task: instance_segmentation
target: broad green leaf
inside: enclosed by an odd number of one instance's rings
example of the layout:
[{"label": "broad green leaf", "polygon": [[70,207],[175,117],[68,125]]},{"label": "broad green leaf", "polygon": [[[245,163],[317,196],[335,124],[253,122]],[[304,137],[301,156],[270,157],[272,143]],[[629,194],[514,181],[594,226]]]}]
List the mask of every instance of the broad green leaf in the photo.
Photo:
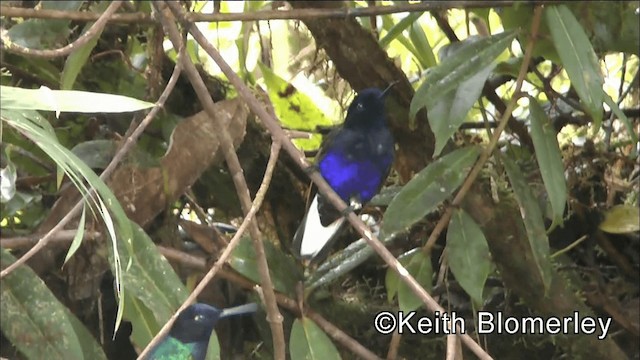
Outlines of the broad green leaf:
[{"label": "broad green leaf", "polygon": [[[91,140],[79,143],[70,150],[92,169],[102,169],[106,168],[113,158],[118,148],[118,141],[114,140],[100,139],[95,140]],[[144,167],[159,166],[158,161],[139,147],[135,147],[127,153],[125,161],[131,161]]]},{"label": "broad green leaf", "polygon": [[124,96],[118,95],[70,90],[54,90],[44,87],[37,89],[28,89],[6,86],[0,86],[0,101],[3,110],[7,109],[24,110],[39,110],[61,112],[102,113],[116,113],[137,111],[149,108],[155,104]]},{"label": "broad green leaf", "polygon": [[449,266],[453,274],[460,285],[470,296],[476,304],[482,305],[483,301],[482,295],[485,282],[491,270],[491,265],[489,249],[486,240],[482,231],[472,218],[463,210],[457,209],[453,213],[448,226],[447,235],[447,244],[446,249]]},{"label": "broad green leaf", "polygon": [[[69,27],[70,20],[54,19],[28,19],[13,26],[8,30],[7,34],[11,41],[19,45],[30,48],[38,49],[59,47],[67,42],[67,38],[71,31]],[[84,1],[45,1],[41,3],[43,9],[66,11],[78,11]]]},{"label": "broad green leaf", "polygon": [[128,245],[121,241],[118,243],[121,260],[124,264],[129,264],[129,268],[123,273],[122,284],[127,289],[127,294],[141,301],[151,312],[155,317],[158,324],[164,324],[173,314],[187,297],[188,293],[184,286],[166,259],[161,255],[153,242],[142,228],[132,221],[133,237]]},{"label": "broad green leaf", "polygon": [[[0,318],[2,325],[2,332],[20,352],[30,359],[84,359],[82,348],[72,324],[68,316],[68,310],[58,301],[45,284],[29,267],[21,266],[3,279],[0,296]],[[7,251],[2,249],[0,255],[4,267],[14,262],[15,258]]]},{"label": "broad green leaf", "polygon": [[84,355],[84,359],[89,360],[108,360],[102,349],[100,345],[86,327],[66,308],[65,308],[67,316],[70,322],[74,329]]},{"label": "broad green leaf", "polygon": [[555,130],[550,120],[540,105],[535,98],[529,96],[529,106],[531,117],[531,135],[535,150],[537,160],[545,187],[551,206],[553,214],[553,222],[552,229],[556,224],[561,224],[567,199],[567,195],[568,191],[564,174],[564,165]]},{"label": "broad green leaf", "polygon": [[[421,249],[419,249],[411,255],[405,268],[427,292],[431,291],[432,285],[432,277],[433,273],[430,256]],[[402,279],[398,278],[398,287],[397,294],[399,307],[400,311],[407,312],[413,311],[423,305],[422,300],[416,296],[414,292],[411,289]]]},{"label": "broad green leaf", "polygon": [[545,287],[545,291],[549,289],[552,276],[552,269],[549,254],[549,245],[547,236],[545,230],[542,213],[538,204],[518,165],[506,156],[501,156],[502,161],[514,191],[515,196],[520,208],[521,214],[525,227],[529,244],[537,268],[532,270],[538,273]]},{"label": "broad green leaf", "polygon": [[434,151],[434,156],[438,156],[452,135],[455,133],[466,118],[473,105],[481,95],[484,84],[497,63],[494,62],[479,71],[469,79],[461,83],[459,87],[446,94],[436,103],[429,110],[428,120],[436,140]]},{"label": "broad green leaf", "polygon": [[[317,126],[331,126],[333,124],[315,104],[309,96],[298,91],[292,84],[288,83],[277,75],[270,69],[261,63],[258,63],[268,90],[269,97],[274,107],[275,112],[284,127],[292,129],[315,131]],[[294,143],[298,146],[304,149],[316,149],[320,146],[321,138],[319,135],[315,135],[310,139],[294,139]]]},{"label": "broad green leaf", "polygon": [[479,147],[471,146],[459,149],[435,161],[421,171],[408,183],[402,189],[389,205],[385,213],[382,227],[382,231],[386,237],[396,232],[406,230],[436,208],[443,201],[449,197],[464,180],[469,170],[476,160],[480,152]]},{"label": "broad green leaf", "polygon": [[630,233],[640,231],[640,210],[637,206],[627,205],[616,205],[605,212],[605,219],[600,223],[599,228],[608,233],[617,234]]},{"label": "broad green leaf", "polygon": [[417,90],[411,103],[410,108],[410,117],[414,118],[417,112],[422,108],[426,106],[428,110],[432,109],[441,99],[445,95],[478,73],[478,69],[483,69],[492,64],[501,53],[511,44],[517,33],[515,32],[504,32],[499,34],[484,38],[466,44],[459,49],[456,56],[450,57],[445,61],[441,61],[437,66],[432,68],[427,77]]},{"label": "broad green leaf", "polygon": [[369,204],[373,206],[388,206],[395,196],[399,193],[403,186],[397,185],[392,185],[383,188],[373,197]]},{"label": "broad green leaf", "polygon": [[123,317],[132,324],[132,332],[130,337],[134,344],[139,348],[144,348],[160,330],[161,326],[156,319],[153,313],[144,303],[144,302],[132,296],[130,292],[126,292],[124,298],[124,308]]},{"label": "broad green leaf", "polygon": [[[268,241],[264,241],[264,246],[271,276],[275,290],[288,294],[294,294],[297,283],[303,279],[302,274],[292,257],[286,255],[281,251],[275,248],[272,243]],[[245,236],[234,250],[229,260],[229,265],[235,270],[244,276],[257,283],[261,282],[257,264],[257,259],[251,238]]]},{"label": "broad green leaf", "polygon": [[318,359],[319,360],[339,359],[341,358],[335,346],[326,334],[309,318],[303,317],[294,321],[291,332],[289,344],[289,350],[291,359],[310,360]]},{"label": "broad green leaf", "polygon": [[220,345],[215,331],[214,330],[211,334],[208,345],[205,360],[219,360],[221,359],[220,352]]},{"label": "broad green leaf", "polygon": [[98,139],[79,143],[70,150],[92,169],[102,169],[106,168],[115,154],[118,147],[118,145],[116,141],[104,139]]},{"label": "broad green leaf", "polygon": [[603,93],[602,89],[604,81],[600,69],[599,63],[590,41],[584,30],[571,11],[565,5],[549,6],[545,10],[546,20],[552,36],[555,47],[565,68],[573,86],[595,123],[596,132],[600,127],[603,114]]},{"label": "broad green leaf", "polygon": [[[525,49],[531,40],[531,32],[534,6],[522,3],[520,6],[503,7],[498,13],[501,19],[501,23],[506,31],[515,30],[521,31],[518,37],[521,49]],[[533,57],[541,56],[555,63],[559,63],[559,57],[553,43],[550,38],[548,26],[545,21],[540,21],[538,33],[533,43]],[[517,77],[517,72],[512,76]]]}]

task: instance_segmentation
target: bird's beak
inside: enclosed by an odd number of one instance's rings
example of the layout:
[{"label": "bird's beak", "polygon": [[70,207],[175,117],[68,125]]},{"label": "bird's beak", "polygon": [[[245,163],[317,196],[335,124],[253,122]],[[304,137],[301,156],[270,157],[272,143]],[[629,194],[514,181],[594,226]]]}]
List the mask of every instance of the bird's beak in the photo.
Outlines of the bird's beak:
[{"label": "bird's beak", "polygon": [[382,98],[386,97],[386,96],[391,88],[399,82],[400,81],[396,80],[389,84],[387,88],[384,89],[380,96]]},{"label": "bird's beak", "polygon": [[255,303],[250,303],[230,308],[224,308],[220,314],[220,318],[222,318],[235,315],[239,315],[248,313],[252,313],[257,311],[257,304]]}]

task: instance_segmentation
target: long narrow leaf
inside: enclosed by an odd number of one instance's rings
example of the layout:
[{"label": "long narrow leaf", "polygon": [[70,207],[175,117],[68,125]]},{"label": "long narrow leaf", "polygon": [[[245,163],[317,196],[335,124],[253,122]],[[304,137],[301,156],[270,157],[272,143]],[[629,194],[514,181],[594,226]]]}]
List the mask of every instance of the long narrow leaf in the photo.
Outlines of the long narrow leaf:
[{"label": "long narrow leaf", "polygon": [[599,129],[603,114],[603,79],[595,52],[589,39],[583,28],[570,10],[564,5],[550,6],[545,10],[546,20],[552,36],[555,47],[570,78],[572,84],[596,124],[595,131]]},{"label": "long narrow leaf", "polygon": [[420,109],[426,106],[428,110],[432,108],[440,101],[441,97],[458,87],[465,81],[477,74],[478,69],[482,69],[490,65],[511,43],[517,34],[516,32],[504,32],[499,34],[484,38],[470,43],[459,50],[456,55],[447,59],[431,70],[427,78],[416,92],[410,106],[410,116],[413,118]]},{"label": "long narrow leaf", "polygon": [[501,156],[501,158],[510,181],[517,201],[520,207],[521,214],[525,227],[530,248],[537,268],[532,270],[538,273],[544,285],[545,291],[549,288],[551,282],[552,272],[551,264],[549,256],[549,245],[547,236],[545,230],[542,213],[536,200],[524,178],[521,170],[515,162],[506,156]]},{"label": "long narrow leaf", "polygon": [[0,85],[0,103],[2,103],[2,109],[29,110],[39,110],[61,112],[98,113],[116,113],[137,111],[149,108],[154,106],[154,104],[147,102],[124,96],[118,95],[70,90],[54,90],[44,87],[37,89],[26,89]]},{"label": "long narrow leaf", "polygon": [[433,162],[419,173],[408,183],[402,189],[391,202],[384,216],[382,231],[385,236],[407,229],[437,207],[443,201],[451,195],[456,188],[462,184],[469,170],[476,160],[479,154],[479,148],[474,146],[459,149]]}]

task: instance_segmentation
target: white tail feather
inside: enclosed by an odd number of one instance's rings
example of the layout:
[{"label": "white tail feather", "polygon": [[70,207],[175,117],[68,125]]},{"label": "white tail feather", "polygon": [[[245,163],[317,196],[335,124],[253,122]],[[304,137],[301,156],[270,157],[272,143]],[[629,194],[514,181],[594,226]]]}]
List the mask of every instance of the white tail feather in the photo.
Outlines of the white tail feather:
[{"label": "white tail feather", "polygon": [[321,224],[318,209],[318,196],[316,193],[308,211],[304,227],[304,232],[300,247],[300,256],[304,258],[312,258],[316,256],[332,238],[344,220],[343,216],[326,227]]}]

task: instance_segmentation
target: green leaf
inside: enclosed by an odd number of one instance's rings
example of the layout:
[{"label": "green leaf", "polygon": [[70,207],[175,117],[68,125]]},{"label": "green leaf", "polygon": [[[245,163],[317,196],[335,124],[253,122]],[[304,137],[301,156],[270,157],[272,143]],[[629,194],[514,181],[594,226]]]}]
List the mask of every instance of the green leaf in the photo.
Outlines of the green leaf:
[{"label": "green leaf", "polygon": [[603,93],[602,89],[604,81],[600,69],[597,57],[586,33],[573,14],[565,5],[549,6],[545,10],[546,20],[552,36],[555,47],[565,68],[573,86],[595,123],[595,132],[599,129],[602,121],[603,111]]},{"label": "green leaf", "polygon": [[458,50],[456,56],[448,58],[437,66],[432,68],[428,74],[427,78],[417,90],[411,103],[410,108],[410,117],[414,118],[417,112],[422,108],[426,106],[428,110],[432,109],[440,100],[443,96],[459,86],[464,82],[477,74],[479,69],[484,69],[494,62],[499,55],[511,44],[517,33],[515,32],[502,32],[504,33],[482,38],[464,45]]},{"label": "green leaf", "polygon": [[434,67],[437,63],[437,62],[433,53],[433,50],[419,22],[415,21],[411,26],[409,30],[409,36],[413,44],[416,51],[414,54],[424,69]]},{"label": "green leaf", "polygon": [[[28,267],[23,265],[2,279],[2,287],[0,295],[0,318],[2,325],[2,332],[20,352],[30,359],[85,359],[73,325],[69,320],[68,311],[56,298],[50,291],[44,282]],[[3,248],[0,252],[3,268],[14,262],[15,258]]]},{"label": "green leaf", "polygon": [[62,112],[101,113],[116,113],[137,111],[149,108],[154,106],[154,104],[125,96],[72,90],[54,90],[44,87],[37,89],[28,89],[6,86],[0,86],[0,101],[3,110],[7,109],[26,110],[38,110]]},{"label": "green leaf", "polygon": [[303,359],[307,360],[322,359],[340,359],[340,356],[335,346],[326,334],[309,318],[303,317],[300,319],[296,319],[293,324],[290,337],[289,348],[291,359]]},{"label": "green leaf", "polygon": [[633,143],[638,143],[638,135],[634,129],[634,127],[624,112],[620,109],[618,105],[607,93],[603,91],[605,103],[611,108],[611,110],[625,126],[630,136]]},{"label": "green leaf", "polygon": [[[288,83],[277,75],[270,69],[259,62],[258,63],[268,90],[269,97],[274,107],[275,112],[284,127],[292,129],[302,130],[315,131],[317,126],[331,126],[333,124],[315,104],[313,100],[308,96],[298,91],[292,84]],[[310,139],[294,139],[294,143],[298,146],[304,149],[316,149],[320,146],[321,138],[319,135],[315,135]]]},{"label": "green leaf", "polygon": [[70,246],[64,261],[65,265],[68,261],[75,253],[79,248],[82,242],[84,236],[85,228],[86,208],[87,207],[83,206],[81,215],[80,219],[78,223],[78,229]]},{"label": "green leaf", "polygon": [[67,316],[70,322],[73,327],[76,334],[84,355],[84,359],[91,360],[108,360],[102,349],[100,345],[85,326],[66,308],[65,308]]},{"label": "green leaf", "polygon": [[[70,32],[69,26],[70,20],[50,19],[29,19],[12,26],[7,33],[12,42],[25,47],[37,49],[56,47],[60,47],[66,41]],[[43,9],[66,11],[78,11],[84,1],[46,1],[41,3]]]},{"label": "green leaf", "polygon": [[428,121],[435,136],[436,141],[434,151],[434,156],[438,156],[452,135],[455,133],[466,118],[473,105],[481,95],[484,84],[496,65],[495,61],[479,71],[469,79],[461,83],[459,87],[442,96],[442,98],[429,109]]},{"label": "green leaf", "polygon": [[426,215],[432,211],[443,201],[449,197],[464,180],[469,170],[476,160],[480,152],[479,148],[474,146],[459,149],[435,161],[421,171],[410,181],[403,188],[391,202],[385,213],[382,228],[382,232],[387,236],[399,231],[403,231],[422,219]]},{"label": "green leaf", "polygon": [[[101,34],[104,29],[103,28],[100,32],[90,39],[87,43],[76,49],[67,57],[61,76],[60,83],[60,90],[68,90],[72,89],[78,75],[88,59],[92,51],[96,45]],[[87,23],[83,31],[83,34],[94,24],[92,23]],[[108,3],[103,3],[101,7],[105,7]]]},{"label": "green leaf", "polygon": [[482,295],[485,282],[491,270],[491,265],[489,249],[483,233],[481,229],[469,215],[461,209],[456,209],[453,213],[448,226],[447,237],[447,244],[446,249],[449,266],[454,276],[461,286],[474,301],[477,304],[481,305],[483,301]]},{"label": "green leaf", "polygon": [[[400,283],[399,275],[392,268],[387,268],[385,276],[385,287],[387,291],[387,298],[389,303],[392,303],[398,292],[398,288]],[[401,265],[406,268],[413,255],[418,251],[420,251],[420,248],[415,248],[402,254],[397,258]]]},{"label": "green leaf", "polygon": [[[51,129],[51,125],[44,121],[36,111],[28,110],[12,110],[4,109],[0,114],[2,120],[26,137],[39,147],[55,161],[57,166],[62,169],[90,206],[91,211],[98,211],[103,221],[110,239],[111,253],[110,260],[116,283],[116,289],[120,292],[121,271],[122,271],[117,245],[130,244],[132,236],[130,222],[116,197],[102,180],[98,176],[70,151],[60,144]],[[122,306],[119,306],[116,318],[116,328],[120,325]],[[89,196],[90,192],[89,187],[95,190],[96,194]],[[122,298],[122,294],[118,293],[119,298]]]},{"label": "green leaf", "polygon": [[92,169],[102,169],[106,168],[115,154],[118,144],[114,140],[98,139],[79,143],[70,150]]},{"label": "green leaf", "polygon": [[[155,317],[158,324],[164,324],[173,314],[187,297],[188,292],[166,259],[161,255],[153,242],[142,228],[134,222],[130,222],[133,230],[133,239],[126,244],[120,240],[118,249],[123,263],[129,264],[129,268],[122,274],[122,284],[127,290],[127,294],[141,301],[151,312]],[[137,323],[133,322],[134,328]]]},{"label": "green leaf", "polygon": [[608,233],[617,234],[631,233],[640,231],[640,210],[637,206],[627,205],[616,205],[605,212],[605,218],[599,226],[600,229]]},{"label": "green leaf", "polygon": [[[419,12],[411,13],[401,20],[394,25],[390,26],[386,34],[378,41],[381,48],[385,48],[395,39],[402,35],[403,31],[417,21],[423,14]],[[384,26],[387,27],[388,24],[393,24],[390,16],[387,21],[383,21]]]},{"label": "green leaf", "polygon": [[123,317],[132,323],[132,332],[130,337],[134,344],[139,348],[144,348],[153,338],[159,331],[161,327],[151,310],[140,300],[134,297],[127,291],[124,296],[124,308]]},{"label": "green leaf", "polygon": [[532,193],[530,188],[522,174],[522,171],[516,163],[506,156],[501,156],[501,158],[510,181],[517,201],[519,205],[532,255],[537,266],[535,270],[539,275],[545,288],[545,291],[549,289],[552,276],[552,270],[549,255],[549,245],[543,220],[543,216],[535,197]]},{"label": "green leaf", "polygon": [[[405,268],[426,291],[430,293],[432,286],[432,277],[433,273],[430,256],[420,249],[416,249],[418,250],[409,255],[407,260],[408,262]],[[400,311],[407,312],[413,311],[423,305],[422,300],[416,296],[409,286],[405,282],[398,278],[397,294],[399,307]]]},{"label": "green leaf", "polygon": [[[264,241],[265,251],[271,276],[275,290],[288,294],[294,294],[297,283],[303,279],[302,274],[292,257],[286,255],[281,251],[275,248],[273,244],[268,241]],[[233,269],[256,283],[260,283],[260,277],[257,264],[257,259],[251,239],[246,236],[242,238],[230,257],[229,264]]]},{"label": "green leaf", "polygon": [[567,195],[568,191],[564,174],[564,165],[555,130],[550,120],[536,99],[529,97],[529,105],[531,117],[531,134],[540,171],[550,201],[553,214],[553,228],[555,224],[561,224],[567,199]]},{"label": "green leaf", "polygon": [[213,331],[210,336],[206,354],[205,360],[219,360],[221,359],[220,352],[220,345],[215,331]]},{"label": "green leaf", "polygon": [[[521,49],[525,49],[531,40],[531,32],[534,6],[522,3],[516,6],[504,7],[501,11],[497,12],[500,17],[503,26],[505,30],[519,30],[518,40]],[[549,35],[549,30],[546,22],[542,21],[539,25],[539,29],[537,35],[533,41],[533,57],[541,56],[555,63],[559,63],[559,57]],[[514,77],[517,77],[518,70],[515,71]]]}]

